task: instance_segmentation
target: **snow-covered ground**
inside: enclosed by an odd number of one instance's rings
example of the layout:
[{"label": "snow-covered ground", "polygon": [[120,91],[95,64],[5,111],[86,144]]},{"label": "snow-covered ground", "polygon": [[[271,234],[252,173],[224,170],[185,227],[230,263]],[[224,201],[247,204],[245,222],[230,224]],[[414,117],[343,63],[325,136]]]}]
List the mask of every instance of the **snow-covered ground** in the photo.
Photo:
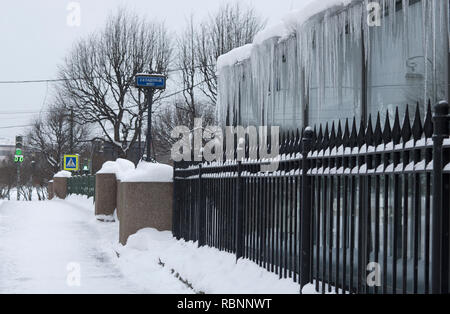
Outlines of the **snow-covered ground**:
[{"label": "snow-covered ground", "polygon": [[[44,202],[4,202],[0,204],[0,293],[110,293],[114,294],[123,293],[158,293],[166,291],[157,285],[140,286],[127,279],[122,273],[117,263],[117,258],[113,249],[114,244],[110,239],[117,237],[117,225],[100,223],[95,220],[92,209],[92,202],[81,198],[68,201],[57,200]],[[186,287],[167,272],[164,278],[166,287],[171,287],[173,293],[189,292]]]},{"label": "snow-covered ground", "polygon": [[[194,293],[253,294],[299,293],[299,286],[290,279],[279,280],[277,276],[249,261],[241,260],[236,264],[234,255],[211,248],[198,248],[195,243],[175,240],[170,232],[161,232],[151,229],[145,229],[132,236],[125,247],[118,244],[118,223],[102,223],[95,219],[92,201],[80,196],[72,196],[65,200],[57,200],[42,202],[0,202],[0,293],[151,293],[190,294]],[[79,269],[80,286],[74,285],[73,277]]]},{"label": "snow-covered ground", "polygon": [[236,263],[235,255],[207,247],[199,248],[196,243],[181,241],[177,241],[170,232],[159,232],[153,229],[143,229],[129,239],[126,247],[119,248],[121,269],[129,276],[143,283],[147,280],[142,274],[151,274],[154,265],[164,264],[166,269],[173,271],[183,280],[190,283],[196,293],[219,294],[299,294],[299,286],[290,279],[279,280],[278,276],[269,272],[249,260],[241,260]]}]

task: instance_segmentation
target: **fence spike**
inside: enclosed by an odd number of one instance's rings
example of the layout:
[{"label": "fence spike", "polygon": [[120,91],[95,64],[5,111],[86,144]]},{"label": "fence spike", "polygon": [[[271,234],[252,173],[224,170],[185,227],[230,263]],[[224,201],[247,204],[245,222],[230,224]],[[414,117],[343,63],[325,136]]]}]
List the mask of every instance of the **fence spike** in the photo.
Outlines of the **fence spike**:
[{"label": "fence spike", "polygon": [[343,145],[343,139],[342,124],[340,120],[339,119],[338,125],[336,139],[336,146],[339,147]]},{"label": "fence spike", "polygon": [[280,147],[280,152],[281,154],[285,154],[286,152],[286,136],[284,131],[283,130],[281,134]]},{"label": "fence spike", "polygon": [[422,137],[423,131],[421,119],[420,109],[420,105],[421,104],[417,103],[416,108],[414,121],[413,123],[412,132],[414,140],[417,141],[421,139]]},{"label": "fence spike", "polygon": [[392,131],[392,137],[395,145],[399,144],[401,140],[401,131],[400,122],[399,111],[398,107],[396,107],[394,125]]},{"label": "fence spike", "polygon": [[350,145],[350,131],[349,124],[349,120],[347,117],[345,124],[345,128],[343,138],[343,143],[344,147],[349,147]]},{"label": "fence spike", "polygon": [[365,143],[365,127],[363,119],[362,121],[361,119],[360,126],[357,138],[357,142],[358,148],[361,148]]},{"label": "fence spike", "polygon": [[323,134],[322,125],[320,125],[319,132],[317,138],[317,147],[316,147],[319,152],[323,147]]},{"label": "fence spike", "polygon": [[424,129],[425,137],[428,138],[432,138],[434,130],[433,120],[433,116],[431,106],[431,101],[428,101],[426,117],[424,124]]},{"label": "fence spike", "polygon": [[374,146],[374,136],[372,123],[372,119],[371,115],[369,115],[368,124],[365,136],[365,142],[367,146],[367,147],[372,146]]},{"label": "fence spike", "polygon": [[318,127],[314,126],[313,134],[312,143],[312,150],[316,150],[318,146],[317,139],[317,128]]},{"label": "fence spike", "polygon": [[297,127],[296,140],[295,147],[295,151],[296,153],[301,152],[301,141],[303,133],[303,129],[300,133],[300,131]]},{"label": "fence spike", "polygon": [[293,130],[292,131],[292,142],[291,146],[292,152],[290,153],[295,153],[296,149],[296,147],[298,139],[297,132],[299,131]]},{"label": "fence spike", "polygon": [[390,120],[389,112],[387,110],[385,124],[383,132],[383,136],[384,144],[387,144],[391,142],[392,140],[392,130]]},{"label": "fence spike", "polygon": [[356,124],[356,120],[357,119],[353,118],[352,129],[350,137],[350,139],[349,143],[351,148],[352,148],[356,147],[358,143],[357,141],[358,133]]},{"label": "fence spike", "polygon": [[378,146],[382,144],[383,142],[383,136],[381,124],[381,117],[379,112],[378,111],[376,125],[374,133],[374,142],[375,146]]},{"label": "fence spike", "polygon": [[336,141],[336,130],[335,123],[333,120],[330,136],[330,149],[332,149],[336,147],[338,147]]},{"label": "fence spike", "polygon": [[411,126],[409,112],[409,106],[407,103],[404,120],[401,132],[402,136],[403,143],[407,143],[411,138],[412,134],[411,130]]},{"label": "fence spike", "polygon": [[288,151],[289,155],[290,153],[291,155],[294,150],[294,144],[295,144],[294,140],[295,136],[294,135],[294,131],[290,131],[289,134]]},{"label": "fence spike", "polygon": [[330,140],[329,125],[327,121],[324,133],[323,147],[322,147],[324,150],[329,148],[330,144]]},{"label": "fence spike", "polygon": [[289,154],[291,150],[291,132],[289,131],[287,131],[286,138],[285,149],[286,147],[286,153]]}]

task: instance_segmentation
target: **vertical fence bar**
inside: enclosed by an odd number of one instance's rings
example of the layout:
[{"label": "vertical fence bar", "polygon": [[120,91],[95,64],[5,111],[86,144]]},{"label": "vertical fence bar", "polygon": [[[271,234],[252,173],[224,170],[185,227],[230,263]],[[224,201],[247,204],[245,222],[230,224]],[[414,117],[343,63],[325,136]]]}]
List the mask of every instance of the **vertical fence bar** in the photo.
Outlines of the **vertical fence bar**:
[{"label": "vertical fence bar", "polygon": [[271,198],[271,271],[274,272],[276,268],[276,227],[277,229],[276,220],[276,201],[277,203],[276,194],[276,178],[272,176],[271,179],[271,194],[270,192]]},{"label": "vertical fence bar", "polygon": [[281,180],[280,176],[277,176],[275,180],[276,184],[276,209],[275,207],[276,215],[276,220],[275,225],[276,230],[275,257],[276,264],[275,271],[276,275],[281,273],[281,261],[280,263],[281,258],[280,247],[281,249],[280,235],[280,231],[281,221],[280,217],[281,209]]},{"label": "vertical fence bar", "polygon": [[302,183],[302,193],[300,213],[300,229],[301,233],[300,242],[300,259],[299,263],[300,267],[300,290],[310,282],[312,276],[311,273],[311,259],[310,257],[312,253],[311,238],[311,233],[313,221],[311,219],[311,213],[313,209],[311,205],[312,188],[311,187],[311,178],[308,174],[310,167],[310,162],[308,158],[308,155],[311,150],[312,146],[313,130],[306,127],[302,141],[302,166],[300,178]]},{"label": "vertical fence bar", "polygon": [[289,196],[290,192],[289,185],[290,179],[288,171],[284,170],[284,175],[283,179],[285,183],[285,188],[283,189],[284,193],[283,196],[285,201],[283,209],[284,224],[283,243],[283,253],[284,261],[283,259],[284,278],[288,278],[288,253],[289,255],[288,249],[288,245],[289,223],[288,225],[289,217]]},{"label": "vertical fence bar", "polygon": [[267,266],[267,222],[268,200],[268,188],[267,184],[268,180],[268,174],[263,174],[262,184],[263,192],[263,199],[262,208],[260,209],[262,213],[262,251],[261,249],[262,255],[262,267],[266,268]]},{"label": "vertical fence bar", "polygon": [[[422,214],[421,207],[421,196],[420,177],[420,173],[414,173],[413,179],[414,191],[413,193],[414,197],[414,205],[413,203],[414,213],[413,217],[414,221],[414,233],[413,266],[413,293],[416,294],[418,293],[418,287],[419,265],[419,249],[421,237],[422,232],[420,227]],[[420,150],[415,149],[413,154],[414,156],[414,163],[417,164],[421,161]]]},{"label": "vertical fence bar", "polygon": [[[443,176],[444,159],[443,156],[443,140],[449,136],[449,106],[447,102],[441,102],[435,106],[433,145],[433,187],[432,242],[432,294],[442,294],[448,292],[448,270],[449,266],[448,251],[448,238],[449,234],[448,213],[449,209],[448,196],[448,181],[444,185]],[[444,190],[446,185],[447,191]],[[446,199],[446,204],[443,203]],[[443,195],[447,192],[446,196]]]},{"label": "vertical fence bar", "polygon": [[244,186],[242,176],[242,162],[238,160],[237,175],[237,185],[236,190],[237,194],[236,211],[236,237],[235,241],[236,249],[236,255],[237,261],[244,256],[244,240],[245,242],[244,233],[244,203],[243,199],[245,191],[244,190]]},{"label": "vertical fence bar", "polygon": [[177,186],[178,185],[177,174],[177,170],[176,172],[177,166],[177,162],[174,162],[173,173],[174,186],[173,191],[172,197],[173,197],[172,218],[172,228],[174,236],[179,240],[178,233],[178,212],[177,197],[179,190]]},{"label": "vertical fence bar", "polygon": [[[408,290],[408,230],[409,208],[409,174],[405,173],[403,177],[403,222],[403,226],[402,260],[402,290],[403,294],[407,294]],[[405,169],[409,162],[409,152],[404,150],[403,155],[403,168]],[[409,119],[409,117],[406,118]]]}]

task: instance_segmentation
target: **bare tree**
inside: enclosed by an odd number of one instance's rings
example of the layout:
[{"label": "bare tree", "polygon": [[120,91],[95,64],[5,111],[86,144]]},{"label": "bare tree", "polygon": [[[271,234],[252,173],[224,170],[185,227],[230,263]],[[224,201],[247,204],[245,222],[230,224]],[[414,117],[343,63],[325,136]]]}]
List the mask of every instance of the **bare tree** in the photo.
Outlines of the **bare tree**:
[{"label": "bare tree", "polygon": [[217,94],[216,61],[219,56],[235,48],[253,41],[254,36],[265,24],[252,8],[243,9],[239,4],[232,5],[226,4],[214,15],[209,17],[205,22],[197,27],[192,16],[187,22],[183,32],[178,36],[176,48],[177,53],[175,62],[180,71],[181,84],[183,88],[182,97],[175,99],[169,107],[160,108],[157,112],[155,124],[154,139],[154,152],[156,158],[167,155],[170,151],[171,145],[176,141],[169,136],[174,127],[180,125],[187,126],[192,132],[195,118],[203,118],[203,126],[214,124],[214,110]]},{"label": "bare tree", "polygon": [[[55,104],[50,109],[46,115],[35,120],[27,137],[27,148],[37,156],[42,159],[43,167],[48,169],[47,177],[51,177],[55,173],[59,171],[63,155],[70,152],[70,141],[72,124],[69,116],[64,104],[57,100]],[[73,134],[74,150],[81,154],[85,149],[85,140],[87,139],[89,132],[88,126],[75,123],[73,125]]]},{"label": "bare tree", "polygon": [[202,92],[208,97],[214,105],[217,100],[217,80],[215,64],[219,56],[224,54],[235,48],[251,43],[257,33],[265,27],[266,21],[257,14],[254,8],[248,7],[243,8],[237,1],[235,5],[227,3],[221,6],[217,13],[209,17],[209,19],[201,25],[197,41],[197,50],[198,62],[204,83],[201,87]]},{"label": "bare tree", "polygon": [[197,80],[199,75],[196,63],[196,54],[197,50],[196,37],[196,33],[193,16],[191,16],[187,24],[186,30],[179,37],[177,41],[177,49],[178,53],[176,61],[181,71],[183,90],[182,94],[184,99],[184,104],[176,103],[177,109],[184,111],[188,118],[187,120],[186,118],[187,126],[193,128],[194,119],[197,113],[195,91],[196,93]]},{"label": "bare tree", "polygon": [[16,166],[13,161],[14,157],[12,153],[11,155],[6,157],[0,164],[0,199],[4,199],[9,197],[11,191],[16,185]]},{"label": "bare tree", "polygon": [[205,123],[212,123],[214,119],[214,106],[208,102],[204,95],[199,91],[199,86],[203,84],[202,80],[202,76],[197,63],[198,57],[198,29],[194,21],[193,15],[187,20],[185,30],[177,37],[175,61],[176,67],[180,70],[179,83],[182,87],[181,96],[170,102],[171,105],[160,108],[156,113],[155,125],[153,143],[153,151],[157,160],[167,161],[171,146],[174,142],[170,135],[175,126],[183,125],[192,130],[194,127],[194,122],[195,118],[203,118]]},{"label": "bare tree", "polygon": [[[95,34],[84,40],[80,40],[59,70],[59,78],[64,81],[59,87],[59,91],[66,101],[75,111],[78,119],[86,123],[96,124],[103,132],[106,141],[114,145],[122,158],[126,157],[129,149],[137,140],[145,120],[148,108],[146,102],[140,102],[134,85],[135,75],[142,72],[167,74],[171,56],[171,42],[164,23],[149,22],[121,8],[118,13],[110,17],[103,31]],[[158,92],[153,95],[153,101],[158,102],[162,92]]]},{"label": "bare tree", "polygon": [[[169,157],[172,145],[178,140],[171,137],[172,130],[177,126],[187,126],[192,132],[194,128],[194,118],[202,118],[203,127],[214,124],[214,108],[197,101],[192,108],[187,105],[184,99],[179,99],[175,100],[171,106],[165,107],[158,111],[155,125],[154,138],[154,151],[156,159],[166,161],[168,155]],[[196,116],[191,114],[195,112]]]}]

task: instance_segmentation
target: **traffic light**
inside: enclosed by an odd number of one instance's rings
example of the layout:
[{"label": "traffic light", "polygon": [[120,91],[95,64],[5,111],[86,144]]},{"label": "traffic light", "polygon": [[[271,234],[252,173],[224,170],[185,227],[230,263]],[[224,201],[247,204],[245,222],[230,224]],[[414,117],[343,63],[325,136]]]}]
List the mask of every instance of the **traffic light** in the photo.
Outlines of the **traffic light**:
[{"label": "traffic light", "polygon": [[23,137],[21,136],[16,136],[16,149],[14,158],[14,162],[17,163],[23,163],[24,159],[23,152]]}]

